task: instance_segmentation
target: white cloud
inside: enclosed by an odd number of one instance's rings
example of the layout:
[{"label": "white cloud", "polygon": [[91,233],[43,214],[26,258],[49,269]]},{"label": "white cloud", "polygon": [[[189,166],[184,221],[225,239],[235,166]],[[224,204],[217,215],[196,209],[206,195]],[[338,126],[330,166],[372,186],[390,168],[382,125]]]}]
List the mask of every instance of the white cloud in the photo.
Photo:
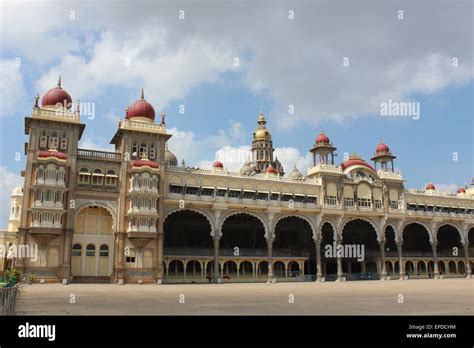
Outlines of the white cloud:
[{"label": "white cloud", "polygon": [[[21,64],[17,65],[15,60],[8,60],[2,59],[0,62],[0,117],[9,116],[18,111],[18,109],[25,105],[26,93],[23,83],[23,80],[21,72]],[[33,107],[34,100],[32,95],[31,98],[31,107]]]},{"label": "white cloud", "polygon": [[212,82],[216,80],[218,74],[232,68],[232,59],[228,51],[220,47],[216,47],[203,40],[195,38],[188,38],[182,41],[180,46],[174,47],[167,43],[166,31],[158,28],[149,28],[146,33],[140,33],[140,36],[125,41],[116,34],[109,31],[102,33],[101,37],[93,46],[90,59],[69,53],[62,58],[59,64],[52,67],[41,77],[37,84],[38,89],[44,91],[54,86],[54,82],[60,74],[65,87],[74,99],[92,102],[106,91],[108,86],[120,86],[134,89],[134,95],[130,101],[123,101],[125,107],[127,102],[138,99],[141,87],[145,89],[145,98],[153,104],[156,110],[162,110],[172,99],[185,97],[191,89],[205,82]]},{"label": "white cloud", "polygon": [[6,228],[8,224],[9,215],[10,209],[10,196],[14,188],[23,184],[23,178],[19,175],[9,171],[5,166],[0,166],[0,225],[1,228]]},{"label": "white cloud", "polygon": [[86,149],[88,149],[100,151],[105,151],[112,152],[114,151],[114,147],[111,143],[110,145],[110,140],[108,140],[104,137],[98,136],[87,135],[82,137],[79,143],[79,148]]},{"label": "white cloud", "polygon": [[311,159],[312,155],[308,153],[302,156],[299,149],[291,147],[284,147],[280,148],[275,148],[274,157],[278,159],[282,164],[287,176],[293,169],[295,165],[300,172],[304,175],[306,175],[311,163]]},{"label": "white cloud", "polygon": [[[432,93],[453,84],[462,84],[472,79],[472,11],[469,3],[437,2],[433,3],[396,1],[387,5],[371,2],[354,3],[324,2],[291,4],[296,16],[293,20],[288,20],[288,5],[277,2],[271,7],[264,1],[254,1],[251,8],[228,2],[221,4],[180,2],[186,13],[186,20],[178,20],[177,5],[165,4],[121,2],[112,7],[109,3],[97,4],[70,1],[66,5],[48,2],[34,5],[28,2],[6,6],[2,35],[5,47],[41,63],[45,71],[37,85],[43,91],[54,85],[60,72],[64,77],[64,82],[74,98],[96,98],[110,86],[120,86],[134,92],[133,99],[143,85],[147,96],[159,111],[172,99],[185,97],[192,89],[204,83],[216,81],[223,72],[234,71],[240,73],[244,84],[254,93],[263,95],[273,102],[274,107],[270,114],[284,129],[299,124],[314,124],[329,119],[341,121],[358,115],[378,114],[380,103],[389,100],[402,101],[418,93]],[[400,6],[405,10],[406,18],[400,21],[397,17]],[[139,20],[123,29],[130,20],[130,13]],[[70,20],[70,9],[76,10],[76,20]],[[233,67],[233,58],[240,58],[240,67]],[[295,114],[288,115],[288,105],[294,105]],[[349,58],[349,67],[343,67],[343,57]],[[130,58],[130,67],[123,65],[126,58]],[[22,30],[6,30],[20,25]],[[42,13],[42,21],[37,20],[37,13]],[[453,66],[454,57],[459,65]]]}]

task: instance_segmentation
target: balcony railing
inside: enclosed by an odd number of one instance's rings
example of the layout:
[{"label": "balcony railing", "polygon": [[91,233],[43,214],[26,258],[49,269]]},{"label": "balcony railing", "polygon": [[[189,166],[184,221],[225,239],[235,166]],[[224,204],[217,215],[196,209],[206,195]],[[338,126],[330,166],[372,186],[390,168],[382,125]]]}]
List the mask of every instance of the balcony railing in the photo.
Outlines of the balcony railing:
[{"label": "balcony railing", "polygon": [[83,157],[93,158],[104,159],[117,160],[121,160],[121,153],[115,152],[99,151],[95,150],[83,149],[78,149],[78,156]]},{"label": "balcony railing", "polygon": [[[213,256],[215,251],[211,248],[174,248],[164,248],[164,256]],[[245,248],[239,249],[239,254],[235,255],[235,249],[219,248],[219,256],[234,257],[268,257],[268,251],[265,249],[255,249]],[[296,250],[286,249],[273,249],[273,257],[309,257],[309,252]]]}]

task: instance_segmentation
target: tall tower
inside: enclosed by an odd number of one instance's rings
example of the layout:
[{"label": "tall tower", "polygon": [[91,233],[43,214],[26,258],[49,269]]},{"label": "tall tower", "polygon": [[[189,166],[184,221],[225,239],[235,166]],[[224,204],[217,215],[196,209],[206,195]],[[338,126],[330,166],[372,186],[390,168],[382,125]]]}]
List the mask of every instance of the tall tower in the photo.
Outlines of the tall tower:
[{"label": "tall tower", "polygon": [[[35,103],[31,117],[25,117],[25,133],[29,138],[25,145],[26,165],[23,195],[20,213],[20,225],[18,231],[18,243],[23,244],[35,242],[39,245],[39,262],[24,257],[16,259],[16,266],[24,272],[29,272],[35,274],[47,266],[47,259],[50,245],[55,244],[59,253],[57,264],[58,270],[47,276],[68,279],[70,275],[70,258],[69,251],[72,238],[74,222],[74,210],[68,202],[74,202],[74,188],[76,184],[77,170],[77,146],[86,125],[80,123],[79,107],[75,112],[72,108],[72,98],[62,87],[60,77],[57,86],[49,90],[43,97],[39,107],[39,95],[35,99]],[[51,255],[54,260],[56,255]]]},{"label": "tall tower", "polygon": [[257,121],[258,125],[257,129],[253,132],[252,151],[252,160],[256,165],[256,170],[262,173],[266,172],[267,168],[271,166],[273,167],[282,175],[284,174],[282,164],[278,161],[273,161],[273,154],[274,150],[272,141],[271,134],[266,127],[266,120],[262,111],[260,113]]},{"label": "tall tower", "polygon": [[[166,159],[166,143],[172,135],[166,133],[165,114],[162,114],[161,123],[155,123],[155,111],[152,105],[146,101],[143,90],[140,98],[126,109],[125,120],[119,122],[119,126],[111,142],[124,157],[120,170],[120,192],[118,203],[116,238],[117,256],[114,274],[114,280],[120,283],[126,278],[125,261],[125,252],[127,248],[133,249],[138,260],[136,268],[144,268],[144,247],[155,249],[155,262],[153,266],[156,270],[155,279],[161,279],[163,274],[163,200],[160,195],[164,192],[164,170]],[[172,163],[176,165],[176,160]]]}]

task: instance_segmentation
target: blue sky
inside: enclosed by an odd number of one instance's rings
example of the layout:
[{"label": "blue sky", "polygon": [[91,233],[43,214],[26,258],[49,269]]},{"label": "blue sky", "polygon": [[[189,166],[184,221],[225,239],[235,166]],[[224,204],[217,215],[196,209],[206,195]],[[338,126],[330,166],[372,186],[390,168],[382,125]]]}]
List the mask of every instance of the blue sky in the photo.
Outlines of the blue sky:
[{"label": "blue sky", "polygon": [[[87,125],[81,146],[106,149],[126,106],[138,98],[141,88],[145,87],[145,96],[155,107],[157,118],[164,110],[167,115],[167,127],[174,136],[170,142],[170,150],[189,164],[206,167],[224,151],[246,152],[260,109],[265,113],[277,153],[289,173],[294,162],[304,173],[310,164],[309,150],[320,130],[324,130],[338,149],[338,164],[346,153],[356,152],[368,161],[379,141],[383,139],[397,157],[395,165],[405,178],[407,187],[421,188],[430,180],[446,191],[470,182],[473,175],[473,130],[472,3],[468,1],[434,2],[429,7],[423,2],[394,1],[383,6],[371,1],[354,3],[321,1],[314,4],[299,2],[256,2],[251,5],[232,1],[221,4],[209,0],[199,6],[183,2],[177,4],[118,1],[112,7],[91,3],[82,4],[73,1],[62,4],[47,1],[36,4],[6,1],[1,4],[0,105],[0,169],[2,184],[1,201],[6,202],[13,186],[21,181],[18,174],[24,168],[24,117],[30,114],[37,92],[41,96],[50,88],[55,86],[58,75],[62,75],[63,86],[73,97],[95,105],[95,119],[82,119]],[[380,104],[390,99],[397,102],[417,101],[421,109],[420,118],[380,116]],[[0,225],[5,225],[7,205],[1,204]],[[233,171],[242,164],[224,162]],[[178,19],[179,10],[185,10],[185,20]],[[288,114],[288,105],[294,105],[295,114]],[[43,21],[35,21],[36,13],[42,13]],[[185,108],[184,115],[177,112],[182,104]],[[289,20],[289,11],[294,11],[295,18]],[[14,160],[17,152],[21,154],[20,161]],[[343,66],[344,58],[348,58],[349,66]],[[453,67],[453,57],[459,63]],[[403,19],[398,18],[402,9]]]}]

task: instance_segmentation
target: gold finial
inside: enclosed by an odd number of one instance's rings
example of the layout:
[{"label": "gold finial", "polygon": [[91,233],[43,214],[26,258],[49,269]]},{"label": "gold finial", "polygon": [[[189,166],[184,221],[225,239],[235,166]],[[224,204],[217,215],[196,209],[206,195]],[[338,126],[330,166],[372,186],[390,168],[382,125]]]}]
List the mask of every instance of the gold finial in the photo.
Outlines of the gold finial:
[{"label": "gold finial", "polygon": [[57,86],[57,87],[61,88],[61,75],[59,75]]},{"label": "gold finial", "polygon": [[144,100],[144,90],[142,87],[141,92],[141,99]]}]

